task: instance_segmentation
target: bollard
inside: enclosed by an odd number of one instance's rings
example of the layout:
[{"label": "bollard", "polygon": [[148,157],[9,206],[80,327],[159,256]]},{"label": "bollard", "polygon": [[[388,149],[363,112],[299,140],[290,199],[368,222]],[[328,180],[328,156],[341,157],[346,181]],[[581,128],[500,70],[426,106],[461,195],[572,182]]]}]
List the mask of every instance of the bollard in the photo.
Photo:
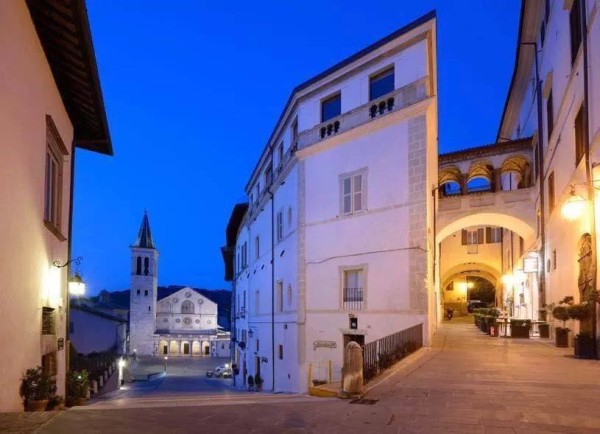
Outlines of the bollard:
[{"label": "bollard", "polygon": [[88,399],[89,400],[91,396],[90,388],[88,388],[86,394],[86,399]]},{"label": "bollard", "polygon": [[97,380],[94,380],[92,383],[92,392],[95,394],[99,393],[98,392],[98,384]]},{"label": "bollard", "polygon": [[102,388],[104,384],[104,381],[103,376],[100,376],[99,379],[99,388]]},{"label": "bollard", "polygon": [[350,396],[354,396],[362,394],[363,388],[363,359],[362,350],[359,344],[353,341],[346,346],[346,351],[343,370],[344,374],[342,388],[343,393]]}]

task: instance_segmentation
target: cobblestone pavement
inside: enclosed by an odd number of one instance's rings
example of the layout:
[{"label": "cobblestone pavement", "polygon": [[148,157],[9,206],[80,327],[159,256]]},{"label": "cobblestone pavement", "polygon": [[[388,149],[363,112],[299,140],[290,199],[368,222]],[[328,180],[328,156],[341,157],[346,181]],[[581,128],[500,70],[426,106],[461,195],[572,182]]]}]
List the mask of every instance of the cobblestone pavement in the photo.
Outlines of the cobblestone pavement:
[{"label": "cobblestone pavement", "polygon": [[45,433],[115,433],[132,432],[157,433],[162,432],[187,433],[208,431],[212,434],[237,432],[268,433],[448,433],[600,433],[600,364],[596,361],[575,360],[571,350],[556,349],[548,343],[536,339],[524,340],[493,338],[482,334],[471,324],[455,321],[444,324],[435,337],[433,348],[420,351],[397,365],[367,392],[365,398],[379,400],[371,405],[352,404],[348,401],[301,396],[247,393],[223,396],[148,398],[144,401],[124,401],[121,407],[102,408],[86,407],[60,413],[39,430]]}]

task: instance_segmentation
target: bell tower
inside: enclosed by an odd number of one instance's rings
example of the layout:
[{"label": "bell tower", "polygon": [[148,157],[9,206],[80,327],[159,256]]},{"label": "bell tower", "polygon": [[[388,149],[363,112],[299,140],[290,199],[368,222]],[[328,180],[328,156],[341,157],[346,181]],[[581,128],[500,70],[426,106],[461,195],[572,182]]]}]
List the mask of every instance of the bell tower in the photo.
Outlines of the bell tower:
[{"label": "bell tower", "polygon": [[152,237],[147,213],[145,211],[136,241],[130,248],[131,254],[130,312],[129,317],[130,343],[129,350],[132,354],[135,350],[138,355],[152,355],[154,351],[153,337],[155,333],[157,290],[157,278],[158,252],[155,247]]}]

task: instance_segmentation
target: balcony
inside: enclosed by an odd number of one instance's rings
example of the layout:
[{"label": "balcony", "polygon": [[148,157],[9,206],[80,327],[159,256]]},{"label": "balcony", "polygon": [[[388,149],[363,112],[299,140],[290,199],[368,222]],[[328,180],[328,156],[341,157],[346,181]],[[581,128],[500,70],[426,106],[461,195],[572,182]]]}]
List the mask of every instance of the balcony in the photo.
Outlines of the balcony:
[{"label": "balcony", "polygon": [[343,310],[353,311],[362,310],[363,308],[363,288],[343,288]]},{"label": "balcony", "polygon": [[320,141],[352,129],[393,112],[417,103],[429,97],[431,92],[429,82],[429,77],[426,76],[414,82],[393,91],[388,94],[369,102],[329,120],[299,134],[298,148],[301,149],[308,147]]}]

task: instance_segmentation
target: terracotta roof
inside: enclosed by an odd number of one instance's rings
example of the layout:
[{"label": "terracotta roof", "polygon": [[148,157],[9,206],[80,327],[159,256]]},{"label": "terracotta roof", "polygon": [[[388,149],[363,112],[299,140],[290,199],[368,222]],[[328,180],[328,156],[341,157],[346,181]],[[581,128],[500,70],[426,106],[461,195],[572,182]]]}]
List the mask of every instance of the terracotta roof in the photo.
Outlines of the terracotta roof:
[{"label": "terracotta roof", "polygon": [[81,148],[109,155],[113,155],[113,150],[104,105],[90,29],[84,0],[26,0],[31,17],[63,102],[74,128],[74,145]]},{"label": "terracotta roof", "polygon": [[438,155],[438,165],[482,157],[520,151],[532,151],[532,137],[528,137],[515,140],[496,143],[463,149]]}]

